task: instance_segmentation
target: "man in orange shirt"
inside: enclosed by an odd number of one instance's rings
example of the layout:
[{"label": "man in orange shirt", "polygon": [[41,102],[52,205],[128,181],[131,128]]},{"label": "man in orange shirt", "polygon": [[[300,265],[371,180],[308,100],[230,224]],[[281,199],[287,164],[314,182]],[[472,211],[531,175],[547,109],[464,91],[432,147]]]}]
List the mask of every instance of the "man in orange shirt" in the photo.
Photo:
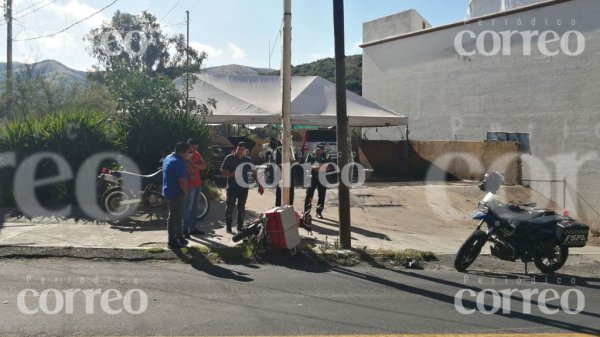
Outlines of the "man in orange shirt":
[{"label": "man in orange shirt", "polygon": [[192,152],[191,156],[187,159],[188,181],[188,192],[185,205],[183,228],[184,237],[189,239],[191,234],[201,235],[205,233],[196,229],[196,224],[198,198],[200,197],[202,180],[200,174],[202,170],[206,169],[206,164],[198,150],[198,141],[194,139],[189,139],[187,142]]}]

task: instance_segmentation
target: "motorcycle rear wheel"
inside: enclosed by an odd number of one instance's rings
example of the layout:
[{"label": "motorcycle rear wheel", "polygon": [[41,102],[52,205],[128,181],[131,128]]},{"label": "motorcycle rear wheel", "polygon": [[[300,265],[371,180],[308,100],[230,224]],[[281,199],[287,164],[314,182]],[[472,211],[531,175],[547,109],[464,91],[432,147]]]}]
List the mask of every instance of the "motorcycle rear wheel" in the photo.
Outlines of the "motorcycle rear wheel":
[{"label": "motorcycle rear wheel", "polygon": [[102,204],[107,213],[116,218],[123,217],[128,215],[132,212],[135,205],[133,204],[123,204],[121,202],[133,199],[133,195],[129,192],[121,188],[117,187],[118,188],[112,188],[106,191],[103,195],[102,200]]},{"label": "motorcycle rear wheel", "polygon": [[569,254],[569,248],[564,246],[555,245],[552,248],[539,251],[536,252],[534,259],[534,263],[537,268],[545,274],[549,274],[553,273],[559,269],[565,264]]},{"label": "motorcycle rear wheel", "polygon": [[464,272],[475,260],[480,253],[483,247],[487,240],[487,235],[484,231],[480,230],[475,230],[467,240],[463,244],[457,253],[454,263],[455,269],[460,272]]}]

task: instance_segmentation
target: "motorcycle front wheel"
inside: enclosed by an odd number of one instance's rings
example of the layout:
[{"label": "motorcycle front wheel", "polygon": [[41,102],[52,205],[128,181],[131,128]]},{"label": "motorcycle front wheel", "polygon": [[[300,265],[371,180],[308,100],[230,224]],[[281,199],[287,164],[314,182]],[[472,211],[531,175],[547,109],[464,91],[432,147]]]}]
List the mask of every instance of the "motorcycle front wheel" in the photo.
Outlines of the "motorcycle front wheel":
[{"label": "motorcycle front wheel", "polygon": [[480,230],[475,230],[467,240],[463,244],[460,248],[456,256],[454,263],[455,269],[460,272],[464,272],[475,260],[480,253],[483,247],[487,240],[487,235],[484,231]]},{"label": "motorcycle front wheel", "polygon": [[198,195],[197,215],[196,220],[199,221],[206,217],[210,209],[210,203],[204,193],[200,192],[199,197]]},{"label": "motorcycle front wheel", "polygon": [[254,224],[250,226],[242,228],[237,234],[233,236],[232,240],[234,241],[232,242],[238,242],[246,238],[259,234],[261,229],[262,224]]},{"label": "motorcycle front wheel", "polygon": [[130,192],[117,187],[118,188],[112,188],[106,191],[103,195],[102,200],[102,204],[107,213],[116,218],[122,217],[127,215],[133,211],[134,204],[122,202],[134,199]]},{"label": "motorcycle front wheel", "polygon": [[536,252],[534,259],[534,263],[537,268],[544,273],[549,274],[553,273],[559,269],[565,264],[569,254],[569,248],[564,246],[554,245],[554,246],[543,249]]}]

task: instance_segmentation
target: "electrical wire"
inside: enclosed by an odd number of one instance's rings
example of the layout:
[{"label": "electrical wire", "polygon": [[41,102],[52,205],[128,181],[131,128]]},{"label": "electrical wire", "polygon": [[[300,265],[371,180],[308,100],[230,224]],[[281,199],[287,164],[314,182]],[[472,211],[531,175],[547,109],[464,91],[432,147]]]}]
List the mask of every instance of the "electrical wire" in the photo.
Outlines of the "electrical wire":
[{"label": "electrical wire", "polygon": [[184,21],[182,22],[180,22],[175,24],[165,25],[161,27],[163,28],[175,26],[184,25],[187,23]]},{"label": "electrical wire", "polygon": [[[56,2],[58,0],[53,0],[50,2],[45,4],[45,5],[38,7],[31,11],[21,15],[16,15],[12,18],[15,19],[21,18],[23,17],[34,13]],[[22,11],[18,13],[22,13],[24,11]]]},{"label": "electrical wire", "polygon": [[176,7],[180,4],[182,0],[178,0],[169,10],[160,20],[161,21],[163,21],[175,8]]},{"label": "electrical wire", "polygon": [[280,37],[281,37],[284,23],[282,19],[282,21],[281,25],[278,31],[278,33],[274,41],[272,48],[269,52],[269,58],[271,58],[275,49],[276,44]]},{"label": "electrical wire", "polygon": [[98,14],[111,6],[117,2],[119,0],[115,0],[111,2],[111,3],[97,11],[86,17],[80,20],[61,30],[54,33],[42,36],[20,39],[14,39],[13,41],[17,42],[18,41],[28,41],[51,37],[55,36],[64,32],[75,26],[80,23]]}]

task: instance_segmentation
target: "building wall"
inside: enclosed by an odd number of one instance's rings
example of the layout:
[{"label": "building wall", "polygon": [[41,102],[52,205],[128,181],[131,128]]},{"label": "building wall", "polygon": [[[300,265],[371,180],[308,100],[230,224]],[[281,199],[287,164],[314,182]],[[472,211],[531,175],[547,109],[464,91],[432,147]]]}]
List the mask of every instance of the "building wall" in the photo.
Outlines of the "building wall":
[{"label": "building wall", "polygon": [[[416,140],[484,140],[488,131],[530,133],[530,154],[523,155],[523,178],[537,180],[566,180],[564,187],[554,183],[536,182],[535,186],[550,197],[561,194],[555,189],[566,190],[565,206],[587,221],[600,223],[600,0],[574,0],[556,2],[551,5],[520,12],[509,12],[502,16],[432,31],[382,43],[363,46],[363,97],[409,117],[409,138]],[[538,50],[536,37],[532,41],[532,56],[524,55],[523,41],[517,35],[509,43],[511,55],[484,56],[480,53],[470,56],[460,56],[454,45],[457,34],[466,29],[477,35],[485,31],[556,31],[560,36],[575,29],[585,37],[585,51],[577,56],[569,56],[563,53],[553,56],[545,56]],[[485,48],[492,50],[491,35],[486,33]],[[548,48],[552,51],[560,49],[560,42],[548,43]],[[475,48],[474,43],[467,43],[463,46],[470,51]],[[573,38],[569,50],[575,50],[576,44]]]},{"label": "building wall", "polygon": [[363,23],[363,42],[365,43],[382,39],[388,37],[397,36],[397,35],[411,32],[421,30],[425,28],[431,28],[431,24],[415,10],[410,10]]},{"label": "building wall", "polygon": [[[501,171],[505,174],[506,183],[512,185],[517,184],[520,180],[519,174],[520,168],[517,154],[518,148],[515,142],[453,141],[401,141],[397,142],[372,140],[360,140],[361,155],[358,161],[374,170],[374,176],[382,178],[386,177],[423,179],[427,178],[436,181],[443,180],[449,177],[470,180],[480,180],[487,171]],[[475,166],[468,162],[469,157],[481,158],[481,165]],[[496,159],[499,157],[507,158],[501,162]],[[451,154],[460,154],[455,156]]]}]

